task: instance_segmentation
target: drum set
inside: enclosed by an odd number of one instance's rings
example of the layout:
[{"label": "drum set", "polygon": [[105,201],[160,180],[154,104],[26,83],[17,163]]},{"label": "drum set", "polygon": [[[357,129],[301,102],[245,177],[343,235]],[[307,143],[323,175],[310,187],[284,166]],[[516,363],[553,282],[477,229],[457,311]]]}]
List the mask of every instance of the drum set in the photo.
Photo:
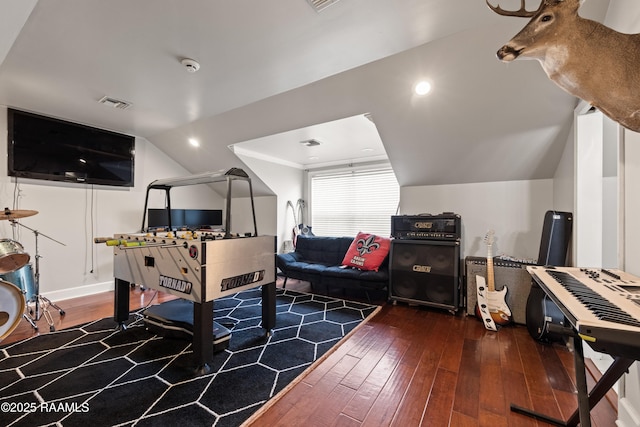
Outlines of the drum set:
[{"label": "drum set", "polygon": [[14,226],[20,226],[33,232],[35,236],[35,272],[30,260],[30,255],[25,252],[24,248],[19,242],[9,239],[0,239],[0,342],[13,332],[20,322],[23,316],[34,329],[38,329],[36,323],[43,314],[51,330],[55,331],[54,322],[48,307],[53,307],[58,310],[60,315],[64,317],[65,311],[45,297],[39,294],[39,262],[38,237],[41,235],[64,246],[64,244],[18,222],[19,219],[35,215],[39,212],[32,210],[11,210],[5,208],[4,213],[0,212],[0,220],[8,220]]}]

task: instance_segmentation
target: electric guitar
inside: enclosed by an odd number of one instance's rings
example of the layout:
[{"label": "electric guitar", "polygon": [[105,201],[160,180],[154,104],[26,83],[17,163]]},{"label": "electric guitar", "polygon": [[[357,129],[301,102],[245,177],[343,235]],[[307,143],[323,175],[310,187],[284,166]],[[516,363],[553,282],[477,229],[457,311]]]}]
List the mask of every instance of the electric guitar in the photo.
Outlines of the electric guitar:
[{"label": "electric guitar", "polygon": [[[508,291],[506,285],[500,291],[496,291],[495,287],[493,262],[492,247],[494,240],[494,230],[489,230],[484,239],[488,249],[487,260],[487,281],[486,297],[487,307],[490,315],[496,325],[503,326],[512,322],[512,313],[506,302],[506,296]],[[479,305],[476,305],[475,313],[478,318],[483,318]]]},{"label": "electric guitar", "polygon": [[304,220],[304,210],[306,207],[306,202],[302,199],[298,199],[297,204],[299,214],[300,222],[298,225],[298,232],[303,235],[314,236],[314,235],[311,229],[312,227],[306,224]]},{"label": "electric guitar", "polygon": [[296,209],[291,201],[289,201],[291,200],[287,201],[287,206],[291,208],[294,222],[294,225],[292,229],[292,243],[294,248],[296,247],[298,232],[298,220],[296,216]]}]

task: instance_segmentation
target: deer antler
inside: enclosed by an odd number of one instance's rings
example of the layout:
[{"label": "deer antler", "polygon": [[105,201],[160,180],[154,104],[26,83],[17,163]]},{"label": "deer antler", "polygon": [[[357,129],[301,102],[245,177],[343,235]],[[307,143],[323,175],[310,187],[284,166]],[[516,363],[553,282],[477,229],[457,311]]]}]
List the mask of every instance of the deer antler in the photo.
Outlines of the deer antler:
[{"label": "deer antler", "polygon": [[516,11],[508,11],[503,9],[499,6],[494,6],[486,0],[488,7],[495,12],[500,15],[506,16],[525,17],[531,18],[537,14],[544,5],[545,1],[541,1],[540,7],[534,11],[526,11],[526,0],[521,0],[521,8]]}]

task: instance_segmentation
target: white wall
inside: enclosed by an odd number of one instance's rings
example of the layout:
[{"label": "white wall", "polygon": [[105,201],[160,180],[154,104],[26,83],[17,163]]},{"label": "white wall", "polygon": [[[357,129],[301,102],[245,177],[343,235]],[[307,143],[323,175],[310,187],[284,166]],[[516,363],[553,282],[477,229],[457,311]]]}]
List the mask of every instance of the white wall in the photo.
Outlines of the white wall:
[{"label": "white wall", "polygon": [[487,231],[493,228],[495,235],[494,255],[511,255],[517,258],[537,260],[540,244],[544,215],[547,210],[553,209],[553,180],[536,180],[429,186],[401,187],[400,196],[400,214],[415,214],[426,213],[437,214],[447,211],[454,212],[461,215],[463,227],[463,238],[462,256],[486,256],[486,246],[483,241]]},{"label": "white wall", "polygon": [[[259,235],[276,235],[276,222],[275,218],[276,206],[276,196],[262,196],[260,197],[254,197],[254,206],[256,217],[257,230]],[[251,209],[251,201],[249,197],[237,198],[232,199],[231,206],[231,232],[240,234],[249,233],[253,233],[254,229],[253,217]]]},{"label": "white wall", "polygon": [[553,209],[558,211],[569,212],[573,212],[574,208],[575,188],[574,189],[575,161],[574,143],[575,133],[573,128],[568,136],[562,156],[555,173],[553,181]]},{"label": "white wall", "polygon": [[[640,229],[640,225],[637,220],[640,214],[640,195],[638,191],[640,179],[640,134],[625,130],[624,137],[624,174],[625,185],[624,204],[625,208],[624,239],[624,269],[632,274],[640,276]],[[636,408],[640,407],[640,369],[637,362],[624,377],[621,389],[619,392],[620,398],[618,409],[619,416],[617,425],[621,427],[640,427],[640,411]],[[611,0],[605,24],[619,31],[627,33],[640,33],[640,3],[636,0]]]},{"label": "white wall", "polygon": [[[14,179],[7,176],[7,137],[6,108],[0,106],[0,152],[4,160],[0,160],[0,208],[38,210],[37,215],[21,219],[19,222],[41,233],[38,240],[40,257],[40,293],[55,301],[77,296],[113,289],[112,249],[93,243],[93,236],[111,236],[117,233],[139,231],[142,219],[146,186],[155,179],[188,175],[187,171],[169,158],[143,138],[136,138],[135,183],[134,188],[122,188],[61,183],[19,179],[17,186]],[[172,207],[223,209],[223,199],[206,186],[196,186],[172,191]],[[22,244],[34,262],[35,255],[35,234],[21,227],[13,228],[8,221],[0,221],[0,237],[15,240]],[[154,197],[155,207],[162,207],[164,198]],[[13,206],[14,195],[18,195],[18,204]],[[45,235],[61,242],[64,246],[50,240]]]},{"label": "white wall", "polygon": [[292,228],[298,224],[294,223],[292,211],[287,205],[287,201],[291,201],[295,207],[297,199],[302,198],[304,177],[302,170],[292,167],[274,163],[266,160],[247,156],[237,153],[238,157],[277,195],[272,197],[270,210],[265,209],[260,211],[259,219],[265,223],[264,229],[259,225],[258,229],[260,234],[276,235],[278,252],[282,252],[286,242],[292,240]]},{"label": "white wall", "polygon": [[[640,276],[640,229],[640,224],[637,220],[640,216],[640,195],[638,191],[640,180],[640,134],[625,130],[625,162],[624,166],[625,176],[625,245],[624,250],[625,256],[624,263],[626,271],[635,275]],[[640,401],[640,369],[637,362],[631,368],[629,373],[625,375],[622,388],[619,393],[621,398],[619,402],[619,427],[640,427],[640,411],[638,410]]]}]

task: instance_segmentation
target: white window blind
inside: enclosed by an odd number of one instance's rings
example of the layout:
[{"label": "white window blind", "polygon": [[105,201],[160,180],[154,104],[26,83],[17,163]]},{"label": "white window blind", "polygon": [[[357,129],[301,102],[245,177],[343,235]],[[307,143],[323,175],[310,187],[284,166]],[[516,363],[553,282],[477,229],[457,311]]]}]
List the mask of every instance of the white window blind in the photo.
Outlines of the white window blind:
[{"label": "white window blind", "polygon": [[359,170],[311,175],[311,217],[313,234],[321,236],[355,236],[360,231],[388,237],[390,233],[391,216],[396,213],[399,201],[399,186],[393,172],[390,168],[372,170]]}]

